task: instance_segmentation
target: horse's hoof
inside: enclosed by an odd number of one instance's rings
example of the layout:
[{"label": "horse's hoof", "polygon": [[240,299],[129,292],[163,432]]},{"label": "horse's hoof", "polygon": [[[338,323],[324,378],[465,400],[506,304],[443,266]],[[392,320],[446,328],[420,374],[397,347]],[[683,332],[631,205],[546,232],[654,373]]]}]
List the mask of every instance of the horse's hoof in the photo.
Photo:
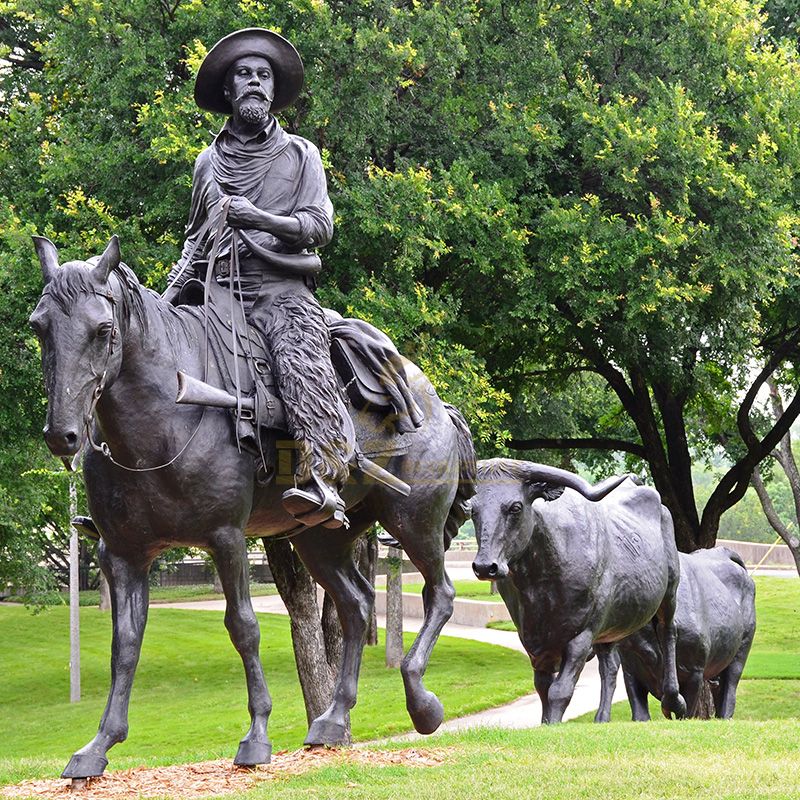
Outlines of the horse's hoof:
[{"label": "horse's hoof", "polygon": [[317,746],[321,745],[332,746],[350,745],[350,738],[345,724],[335,722],[327,719],[318,718],[312,722],[306,738],[304,742],[304,746]]},{"label": "horse's hoof", "polygon": [[62,773],[61,778],[83,778],[102,776],[108,763],[108,759],[100,755],[89,753],[76,753],[72,757]]},{"label": "horse's hoof", "polygon": [[234,762],[235,766],[241,766],[248,767],[270,763],[271,759],[272,745],[268,742],[253,740],[241,740]]},{"label": "horse's hoof", "polygon": [[415,728],[418,733],[425,734],[430,734],[436,731],[444,720],[444,709],[442,704],[434,693],[424,689],[423,700],[421,703],[407,703],[407,709]]},{"label": "horse's hoof", "polygon": [[662,712],[667,719],[672,719],[672,714],[677,719],[684,719],[686,716],[687,708],[683,697],[679,693],[671,698],[664,696],[661,704]]}]

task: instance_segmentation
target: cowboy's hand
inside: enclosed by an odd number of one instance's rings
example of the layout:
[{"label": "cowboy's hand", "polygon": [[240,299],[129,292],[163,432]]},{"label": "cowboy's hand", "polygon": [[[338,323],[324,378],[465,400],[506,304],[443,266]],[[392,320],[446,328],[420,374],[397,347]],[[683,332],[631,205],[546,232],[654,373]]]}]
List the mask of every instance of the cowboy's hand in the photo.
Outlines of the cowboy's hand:
[{"label": "cowboy's hand", "polygon": [[236,228],[253,228],[258,229],[263,219],[264,214],[250,201],[246,198],[241,196],[231,196],[227,216],[227,221],[230,226]]}]

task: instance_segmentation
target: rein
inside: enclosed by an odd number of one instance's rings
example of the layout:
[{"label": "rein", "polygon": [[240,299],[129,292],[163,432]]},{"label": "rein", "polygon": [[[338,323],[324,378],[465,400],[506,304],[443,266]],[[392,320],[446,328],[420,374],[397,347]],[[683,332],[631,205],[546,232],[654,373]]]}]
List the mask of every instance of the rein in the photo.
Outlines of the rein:
[{"label": "rein", "polygon": [[[92,400],[84,422],[86,438],[91,448],[109,460],[116,466],[128,472],[140,473],[156,471],[170,466],[182,456],[200,429],[206,413],[206,407],[204,407],[196,427],[178,453],[168,461],[154,466],[144,467],[133,467],[123,464],[115,459],[107,442],[97,443],[94,438],[92,428],[96,413],[96,408],[106,386],[108,367],[120,329],[117,323],[117,299],[110,293],[99,292],[95,290],[95,294],[103,297],[110,302],[112,313],[112,329],[109,339],[104,366],[92,394]],[[206,359],[206,375],[208,366]]]},{"label": "rein", "polygon": [[[86,438],[92,449],[111,461],[117,467],[130,472],[152,472],[171,466],[184,454],[202,425],[207,409],[205,405],[196,427],[183,446],[170,460],[158,465],[146,467],[131,467],[116,461],[107,442],[96,443],[91,427],[95,419],[97,405],[106,387],[108,365],[112,356],[119,329],[116,322],[116,299],[111,293],[94,292],[111,302],[113,326],[109,341],[104,367],[93,392],[92,399],[85,421]],[[191,262],[198,247],[209,231],[215,226],[215,235],[205,278],[205,304],[203,325],[205,334],[204,349],[204,381],[208,379],[210,349],[209,342],[209,300],[210,286],[218,256],[219,244],[223,233],[231,198],[227,197],[221,202],[218,216],[207,219],[198,234],[182,266],[170,285],[174,285]],[[235,391],[237,400],[236,415],[237,422],[242,418],[242,397],[238,358],[238,333],[236,329],[234,309],[235,302],[234,283],[239,278],[238,245],[238,230],[233,228],[231,246],[230,303]],[[249,350],[252,346],[249,340],[249,333],[245,330]],[[252,364],[252,351],[247,363]],[[241,446],[237,435],[237,447]],[[239,302],[243,302],[240,295]]]}]

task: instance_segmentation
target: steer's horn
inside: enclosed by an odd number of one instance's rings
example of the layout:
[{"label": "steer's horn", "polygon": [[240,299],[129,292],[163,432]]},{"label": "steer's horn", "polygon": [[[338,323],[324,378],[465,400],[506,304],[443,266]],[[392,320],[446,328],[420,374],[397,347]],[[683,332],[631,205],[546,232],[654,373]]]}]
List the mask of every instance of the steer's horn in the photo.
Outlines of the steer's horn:
[{"label": "steer's horn", "polygon": [[32,238],[41,267],[44,283],[46,284],[50,282],[59,266],[58,252],[56,246],[48,238],[39,236],[32,236]]},{"label": "steer's horn", "polygon": [[545,483],[572,488],[591,501],[596,501],[600,500],[631,476],[627,475],[610,477],[593,486],[578,475],[556,467],[528,462],[524,462],[521,471],[523,479],[529,483]]}]

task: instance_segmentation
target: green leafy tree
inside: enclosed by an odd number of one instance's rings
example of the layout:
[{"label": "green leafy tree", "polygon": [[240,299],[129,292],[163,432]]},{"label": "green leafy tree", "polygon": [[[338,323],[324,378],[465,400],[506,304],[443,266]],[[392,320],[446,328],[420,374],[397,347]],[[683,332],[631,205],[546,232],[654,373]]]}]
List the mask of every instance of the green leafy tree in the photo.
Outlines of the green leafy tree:
[{"label": "green leafy tree", "polygon": [[[775,45],[759,6],[746,0],[628,0],[556,5],[539,0],[513,4],[496,0],[317,2],[162,3],[110,0],[11,0],[5,4],[0,46],[11,66],[0,74],[0,188],[25,225],[54,236],[68,257],[98,251],[112,231],[121,234],[125,258],[145,280],[159,287],[179,251],[188,204],[192,161],[222,121],[197,110],[192,102],[192,78],[208,46],[230,30],[249,25],[273,27],[298,43],[307,66],[307,88],[281,122],[321,146],[337,214],[335,239],[324,253],[323,297],[340,311],[365,316],[389,328],[403,352],[424,362],[443,397],[463,406],[480,446],[488,453],[502,440],[508,396],[519,397],[514,425],[525,421],[519,402],[548,405],[544,393],[567,398],[579,377],[594,376],[588,413],[570,417],[568,450],[626,442],[621,451],[645,461],[675,520],[678,540],[684,550],[713,542],[721,514],[744,493],[754,466],[777,444],[800,404],[790,400],[783,418],[763,432],[749,420],[757,390],[773,367],[794,357],[797,339],[794,234],[800,100],[797,57],[790,43]],[[715,446],[721,432],[739,441],[738,455],[699,514],[691,480],[693,454]],[[753,384],[755,362],[766,368]],[[36,291],[20,292],[31,306]]]},{"label": "green leafy tree", "polygon": [[[491,73],[503,76],[492,102],[499,126],[494,163],[518,159],[518,168],[506,168],[506,187],[531,231],[522,260],[504,266],[512,290],[489,318],[479,303],[468,306],[470,324],[489,332],[493,372],[509,375],[507,386],[535,391],[564,387],[573,376],[588,372],[603,378],[625,415],[616,437],[606,428],[568,442],[550,441],[552,447],[607,447],[611,437],[619,449],[645,458],[660,495],[672,513],[680,548],[713,545],[721,515],[744,495],[754,467],[773,449],[800,410],[798,397],[787,404],[786,413],[759,437],[749,416],[758,391],[775,367],[797,356],[795,232],[797,220],[793,209],[798,161],[798,62],[792,48],[770,44],[757,5],[740,2],[645,2],[554,5],[530,2],[507,9]],[[697,444],[716,445],[721,428],[739,444],[737,461],[723,474],[700,514],[695,500],[691,468]],[[523,123],[538,135],[522,136]]]}]

